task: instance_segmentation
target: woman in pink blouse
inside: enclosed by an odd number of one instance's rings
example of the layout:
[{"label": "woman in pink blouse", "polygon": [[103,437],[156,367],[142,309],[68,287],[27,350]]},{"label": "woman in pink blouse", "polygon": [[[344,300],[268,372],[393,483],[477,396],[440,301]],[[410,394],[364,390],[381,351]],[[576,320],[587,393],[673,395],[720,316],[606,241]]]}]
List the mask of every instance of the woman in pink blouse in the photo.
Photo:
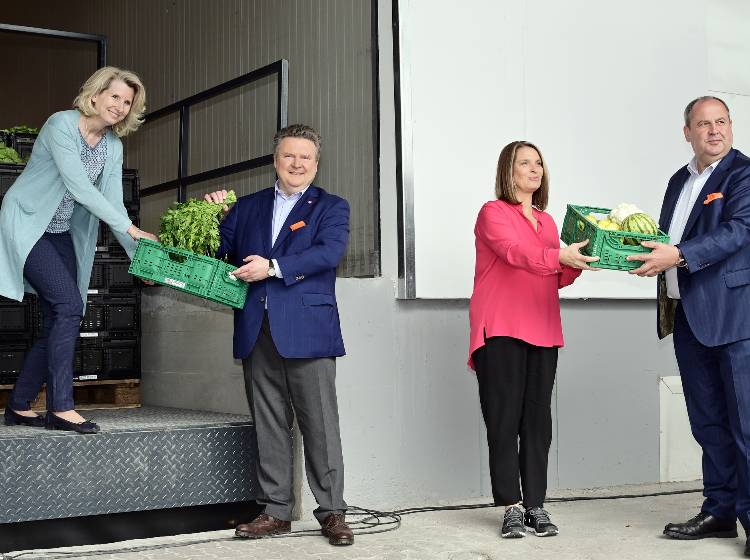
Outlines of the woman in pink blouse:
[{"label": "woman in pink blouse", "polygon": [[503,148],[498,161],[495,192],[497,199],[486,203],[479,212],[475,228],[476,258],[474,288],[470,303],[470,349],[469,364],[477,373],[481,407],[487,430],[491,480],[495,504],[506,506],[501,534],[504,538],[525,537],[527,527],[538,536],[555,536],[558,530],[543,507],[547,484],[547,465],[552,430],[550,404],[557,363],[558,348],[563,346],[558,289],[570,284],[599,257],[586,257],[578,251],[588,240],[561,249],[557,228],[551,216],[544,212],[548,202],[549,178],[541,153],[535,145],[518,140]]}]

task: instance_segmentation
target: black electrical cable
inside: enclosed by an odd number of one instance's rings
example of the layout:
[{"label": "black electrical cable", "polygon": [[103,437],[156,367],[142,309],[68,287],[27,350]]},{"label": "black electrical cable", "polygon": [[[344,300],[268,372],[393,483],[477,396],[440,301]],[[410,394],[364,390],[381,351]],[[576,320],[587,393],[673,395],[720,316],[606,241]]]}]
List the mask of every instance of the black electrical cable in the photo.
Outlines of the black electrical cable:
[{"label": "black electrical cable", "polygon": [[[556,498],[548,498],[545,503],[559,503],[579,501],[610,500],[655,497],[702,492],[702,489],[689,489],[685,490],[668,491],[640,494],[629,494],[594,496],[576,496]],[[394,514],[403,515],[426,512],[477,509],[497,507],[494,503],[485,503],[483,504],[471,504],[451,506],[428,506],[417,508],[411,508],[389,512]]]},{"label": "black electrical cable", "polygon": [[[401,525],[401,516],[418,513],[480,509],[498,507],[493,503],[482,503],[480,504],[465,504],[446,506],[429,506],[391,511],[381,511],[353,506],[349,507],[346,514],[347,520],[355,535],[377,534],[397,530]],[[1,554],[0,560],[54,560],[68,558],[82,558],[125,553],[132,553],[189,546],[219,542],[237,541],[237,537],[218,537],[174,543],[101,550],[76,552],[56,551],[33,556],[34,552],[23,552],[16,554]],[[701,488],[638,494],[626,494],[595,496],[576,496],[546,499],[546,503],[560,503],[582,501],[627,499],[656,497],[703,492]],[[316,529],[294,531],[268,538],[320,537],[320,530]]]}]

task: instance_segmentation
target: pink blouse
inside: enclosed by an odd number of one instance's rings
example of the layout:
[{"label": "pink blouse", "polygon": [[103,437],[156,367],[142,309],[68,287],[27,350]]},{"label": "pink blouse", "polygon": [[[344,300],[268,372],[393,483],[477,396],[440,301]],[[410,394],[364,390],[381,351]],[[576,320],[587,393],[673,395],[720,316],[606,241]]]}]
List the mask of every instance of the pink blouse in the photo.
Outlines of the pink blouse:
[{"label": "pink blouse", "polygon": [[470,331],[469,366],[474,369],[472,353],[485,344],[485,337],[506,336],[523,340],[533,345],[545,347],[563,346],[563,342],[558,289],[570,284],[580,275],[581,270],[559,264],[560,241],[557,228],[550,214],[533,209],[533,214],[537,221],[537,230],[523,214],[522,204],[512,205],[504,201],[494,200],[484,204],[478,215],[475,230],[476,259],[474,285],[469,311]]}]

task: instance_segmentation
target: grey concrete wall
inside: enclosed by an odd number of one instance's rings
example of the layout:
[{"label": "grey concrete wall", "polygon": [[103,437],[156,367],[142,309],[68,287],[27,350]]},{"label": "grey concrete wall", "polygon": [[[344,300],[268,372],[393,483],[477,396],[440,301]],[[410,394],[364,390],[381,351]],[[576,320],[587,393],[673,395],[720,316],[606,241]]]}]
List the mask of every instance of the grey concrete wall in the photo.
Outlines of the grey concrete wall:
[{"label": "grey concrete wall", "polygon": [[[486,448],[474,377],[466,367],[468,308],[467,301],[396,301],[392,281],[383,278],[371,280],[339,279],[337,289],[348,356],[339,360],[337,381],[346,467],[347,498],[351,504],[383,508],[489,495]],[[563,303],[563,319],[567,345],[561,352],[554,400],[555,428],[549,469],[550,487],[571,488],[659,481],[658,376],[676,373],[670,341],[658,343],[655,336],[653,302],[589,301]],[[165,288],[147,289],[144,296],[144,402],[152,404],[231,412],[247,412],[240,364],[231,360],[231,317],[228,311]]]}]

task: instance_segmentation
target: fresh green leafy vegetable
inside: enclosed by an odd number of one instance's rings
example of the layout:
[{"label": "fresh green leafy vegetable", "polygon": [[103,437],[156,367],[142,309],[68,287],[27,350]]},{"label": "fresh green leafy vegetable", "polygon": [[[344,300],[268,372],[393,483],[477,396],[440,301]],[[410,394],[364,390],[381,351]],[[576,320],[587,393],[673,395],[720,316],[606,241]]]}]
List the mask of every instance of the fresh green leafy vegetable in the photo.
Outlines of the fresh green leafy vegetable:
[{"label": "fresh green leafy vegetable", "polygon": [[229,190],[224,203],[213,203],[198,199],[192,199],[184,203],[176,203],[161,216],[160,240],[165,245],[185,249],[198,254],[204,254],[213,257],[219,246],[220,240],[218,227],[220,218],[223,213],[223,206],[234,204],[237,200],[234,190]]},{"label": "fresh green leafy vegetable", "polygon": [[3,142],[0,142],[0,163],[21,164],[25,163],[24,161],[14,149],[6,146]]},{"label": "fresh green leafy vegetable", "polygon": [[13,133],[34,134],[38,134],[40,129],[34,127],[30,127],[26,125],[20,125],[18,126],[11,127],[7,129],[1,129],[0,133],[15,134]]}]

